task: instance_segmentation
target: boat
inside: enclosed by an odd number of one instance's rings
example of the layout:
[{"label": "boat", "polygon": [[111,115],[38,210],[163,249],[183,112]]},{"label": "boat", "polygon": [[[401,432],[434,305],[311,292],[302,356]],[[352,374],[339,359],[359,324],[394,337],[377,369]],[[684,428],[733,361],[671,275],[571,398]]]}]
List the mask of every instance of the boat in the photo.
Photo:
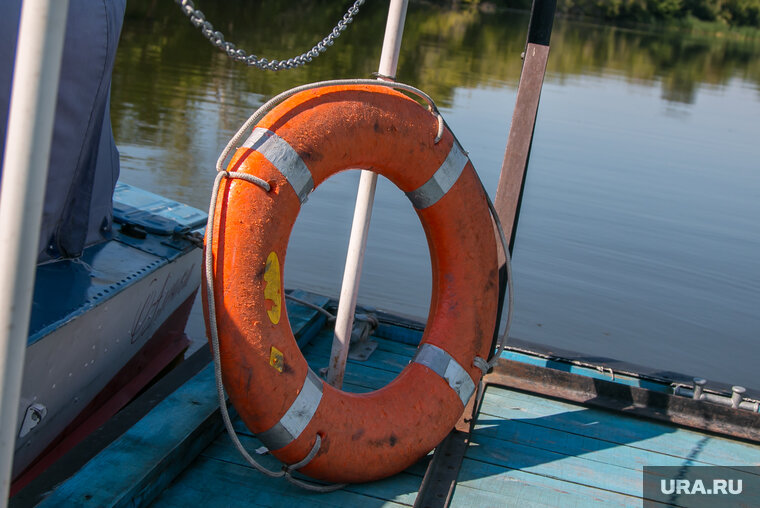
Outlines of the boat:
[{"label": "boat", "polygon": [[75,260],[62,259],[39,265],[37,271],[19,412],[13,474],[15,490],[20,488],[82,438],[102,425],[174,361],[181,358],[189,343],[184,331],[200,282],[201,252],[192,234],[199,234],[205,225],[206,213],[123,183],[117,183],[114,195],[114,220],[117,225],[112,239],[89,247]]},{"label": "boat", "polygon": [[[14,438],[11,494],[17,491],[82,439],[103,424],[170,366],[181,360],[189,343],[184,331],[199,285],[202,236],[206,213],[121,182],[113,182],[119,166],[112,161],[110,125],[105,115],[110,79],[90,81],[92,68],[72,63],[71,46],[77,51],[78,33],[66,40],[68,68],[60,90],[53,87],[50,93],[57,94],[59,107],[53,140],[60,146],[52,152],[54,162],[46,185],[35,185],[46,192],[42,227],[26,225],[32,236],[50,240],[38,250],[30,245],[20,251],[24,258],[35,262],[28,328],[24,334],[23,367],[18,404],[11,412],[4,402],[3,415]],[[17,3],[3,5],[4,29],[16,34],[16,26],[11,27]],[[84,3],[72,7],[68,33],[78,32]],[[5,173],[15,173],[19,167],[6,149]],[[10,73],[3,75],[3,95],[10,90]],[[2,67],[13,65],[13,55],[3,54]],[[70,91],[83,82],[99,88]],[[17,131],[18,121],[9,130],[8,144]],[[2,109],[4,147],[7,108]],[[13,190],[17,185],[9,178],[3,185]],[[94,17],[95,23],[117,20]],[[12,191],[2,195],[10,203]],[[11,308],[12,314],[24,315],[22,311]],[[12,369],[5,363],[2,376]],[[13,362],[5,351],[2,360]],[[117,2],[110,7],[118,14]]]},{"label": "boat", "polygon": [[[323,483],[310,484],[331,492],[314,493],[286,480],[307,481],[274,458],[263,441],[248,429],[226,399],[217,400],[218,382],[210,350],[204,347],[164,377],[130,405],[10,499],[10,506],[362,506],[693,506],[696,502],[725,506],[730,502],[752,506],[758,498],[760,454],[760,404],[756,395],[683,376],[663,378],[638,367],[580,360],[574,353],[552,350],[510,339],[450,433],[432,452],[404,470],[382,480],[349,484],[335,490]],[[374,309],[359,306],[354,313],[364,318],[347,321],[354,343],[348,348],[343,390],[360,394],[379,389],[393,380],[414,358],[427,325]],[[551,28],[553,2],[535,2],[515,117],[508,151],[495,207],[512,242]],[[334,360],[334,338],[339,329],[342,301],[292,288],[283,295],[284,311],[296,342],[313,372],[322,372]],[[268,477],[249,464],[226,434],[223,416],[228,410],[234,433],[247,451],[279,478]],[[500,276],[508,279],[506,265]]]}]

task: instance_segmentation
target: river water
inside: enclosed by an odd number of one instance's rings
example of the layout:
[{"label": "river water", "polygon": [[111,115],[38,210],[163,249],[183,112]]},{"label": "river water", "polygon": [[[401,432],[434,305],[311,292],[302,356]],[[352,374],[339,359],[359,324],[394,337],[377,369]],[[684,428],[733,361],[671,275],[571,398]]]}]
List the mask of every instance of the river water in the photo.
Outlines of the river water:
[{"label": "river water", "polygon": [[[559,19],[555,22],[550,59],[537,124],[514,251],[515,310],[512,337],[583,353],[589,359],[608,358],[642,365],[660,372],[674,371],[759,389],[760,324],[760,41],[742,42],[722,34],[705,37],[626,30]],[[130,1],[113,78],[111,121],[122,158],[122,180],[200,208],[207,208],[216,158],[231,135],[256,108],[274,94],[300,84],[333,78],[368,77],[378,66],[387,2],[370,2],[332,49],[304,69],[269,74],[231,62],[203,38],[172,2]],[[413,2],[408,15],[399,66],[399,79],[429,92],[466,149],[491,195],[495,190],[514,104],[527,23],[526,13],[446,9]],[[360,303],[425,319],[430,297],[430,261],[422,229],[404,194],[380,178],[360,292]],[[287,285],[334,296],[339,292],[359,172],[350,171],[329,179],[309,199],[297,221],[284,270]],[[339,19],[347,5],[331,0],[300,3],[266,0],[259,2],[196,2],[214,25],[239,46],[269,58],[290,57],[309,48]],[[194,337],[203,337],[202,317],[196,307],[188,330]]]}]

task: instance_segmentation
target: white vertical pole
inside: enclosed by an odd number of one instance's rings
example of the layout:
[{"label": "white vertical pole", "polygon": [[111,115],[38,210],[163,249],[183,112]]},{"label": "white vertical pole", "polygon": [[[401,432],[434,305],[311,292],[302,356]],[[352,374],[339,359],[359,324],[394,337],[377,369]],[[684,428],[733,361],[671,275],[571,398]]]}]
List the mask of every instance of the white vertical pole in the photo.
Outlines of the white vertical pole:
[{"label": "white vertical pole", "polygon": [[65,30],[68,0],[24,0],[21,13],[4,158],[0,199],[0,245],[3,249],[0,265],[0,506],[6,506],[9,494],[17,424],[17,416],[32,300],[40,228]]},{"label": "white vertical pole", "polygon": [[[343,278],[338,310],[336,318],[335,331],[326,381],[336,388],[341,388],[343,380],[351,335],[362,267],[366,246],[378,174],[364,170],[361,174]],[[384,76],[395,78],[408,2],[408,0],[391,0],[386,26],[379,68],[380,80]]]}]

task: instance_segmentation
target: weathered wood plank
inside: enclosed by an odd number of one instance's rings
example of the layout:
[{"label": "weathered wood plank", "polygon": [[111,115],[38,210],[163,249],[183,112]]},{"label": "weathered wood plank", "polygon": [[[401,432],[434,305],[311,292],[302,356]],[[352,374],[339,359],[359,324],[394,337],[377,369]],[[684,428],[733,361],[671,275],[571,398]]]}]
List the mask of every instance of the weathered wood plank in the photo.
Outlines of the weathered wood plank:
[{"label": "weathered wood plank", "polygon": [[[391,478],[374,482],[348,485],[343,490],[403,504],[413,504],[422,479],[420,474],[413,474],[426,464],[427,458],[411,472],[405,471]],[[203,451],[202,456],[226,463],[231,463],[246,467],[250,469],[251,482],[281,483],[287,484],[286,479],[270,479],[251,468],[232,445],[229,440],[220,438],[210,445]],[[270,469],[278,470],[282,464],[271,455],[256,455],[257,460]],[[240,436],[240,440],[248,450],[254,450],[263,445],[257,439],[247,436]]]},{"label": "weathered wood plank", "polygon": [[709,464],[733,466],[739,468],[760,464],[760,447],[752,444],[688,430],[665,424],[626,416],[603,410],[588,408],[578,405],[492,386],[487,391],[480,414],[518,420],[533,425],[556,429],[588,437],[686,459],[698,460]]},{"label": "weathered wood plank", "polygon": [[63,484],[41,503],[42,507],[73,506],[91,506],[106,507],[140,506],[148,503],[204,448],[218,435],[222,428],[214,385],[213,367],[210,365],[176,391],[105,450],[90,461],[73,477]]},{"label": "weathered wood plank", "polygon": [[463,462],[451,506],[497,506],[490,504],[483,505],[475,503],[479,497],[476,493],[489,493],[487,499],[499,500],[499,506],[546,506],[550,507],[571,506],[603,506],[640,507],[642,503],[638,496],[630,496],[531,473],[507,468],[466,458]]},{"label": "weathered wood plank", "polygon": [[152,506],[185,508],[193,506],[202,506],[206,508],[237,506],[256,506],[278,508],[289,508],[307,505],[316,508],[355,507],[371,508],[382,507],[401,507],[406,505],[344,490],[323,494],[308,492],[283,480],[272,480],[241,465],[199,456],[193,467],[189,468],[155,500]]},{"label": "weathered wood plank", "polygon": [[[386,385],[392,381],[397,375],[396,373],[359,362],[353,363],[348,364],[344,378],[344,384],[351,384],[352,391],[361,392],[365,392],[374,390]],[[306,354],[306,359],[315,371],[328,364],[329,356],[310,352]]]},{"label": "weathered wood plank", "polygon": [[[409,362],[413,356],[388,350],[386,345],[387,341],[382,341],[382,345],[386,347],[381,347],[381,341],[378,341],[378,347],[372,354],[368,360],[362,361],[348,359],[347,364],[373,367],[398,374]],[[314,343],[305,348],[304,353],[307,359],[311,357],[320,358],[330,354],[330,345],[328,341],[322,340],[321,335],[314,339]]]},{"label": "weathered wood plank", "polygon": [[423,332],[421,328],[422,324],[409,322],[407,326],[395,324],[398,320],[396,316],[388,316],[393,322],[392,324],[383,320],[381,315],[381,319],[376,334],[381,337],[387,338],[399,344],[405,344],[412,348],[416,348],[422,338]]},{"label": "weathered wood plank", "polygon": [[378,332],[372,336],[372,340],[376,340],[378,343],[378,349],[396,353],[411,357],[415,354],[418,349],[416,345],[409,344],[396,341],[393,337],[387,337],[382,335]]},{"label": "weathered wood plank", "polygon": [[168,396],[175,391],[209,364],[211,360],[210,349],[202,348],[189,357],[116,415],[103,426],[89,436],[75,448],[46,470],[26,487],[9,500],[9,508],[21,508],[35,506],[45,498],[52,490],[74,474],[112,442],[117,439]]},{"label": "weathered wood plank", "polygon": [[[417,352],[417,347],[396,342],[392,340],[376,335],[372,335],[370,339],[378,343],[377,351],[384,351],[397,354],[410,358]],[[333,328],[326,327],[320,331],[319,336],[308,346],[303,349],[307,350],[312,347],[329,347],[334,333]]]},{"label": "weathered wood plank", "polygon": [[[548,427],[535,425],[522,420],[510,420],[482,414],[476,425],[476,432],[489,437],[505,441],[504,446],[509,447],[509,443],[517,443],[570,456],[582,456],[586,459],[641,471],[644,465],[679,466],[687,464],[700,465],[712,465],[708,462],[703,462],[697,457],[688,459],[632,446],[625,445],[594,437],[589,437]],[[667,445],[668,435],[663,435],[663,445]]]},{"label": "weathered wood plank", "polygon": [[630,496],[640,496],[642,489],[642,473],[631,469],[589,460],[582,457],[569,456],[554,452],[514,443],[507,447],[503,446],[505,442],[474,433],[471,437],[471,443],[466,453],[466,457],[472,459],[512,469],[526,471],[534,474],[595,488],[607,490]]}]

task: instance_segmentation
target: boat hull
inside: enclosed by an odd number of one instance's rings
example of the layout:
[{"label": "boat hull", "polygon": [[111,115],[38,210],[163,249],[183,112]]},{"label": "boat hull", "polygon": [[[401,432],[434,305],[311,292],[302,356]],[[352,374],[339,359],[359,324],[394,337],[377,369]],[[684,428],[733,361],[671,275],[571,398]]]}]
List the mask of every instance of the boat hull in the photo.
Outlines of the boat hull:
[{"label": "boat hull", "polygon": [[118,372],[141,350],[181,304],[197,291],[197,284],[187,284],[191,278],[198,279],[201,252],[196,250],[157,269],[148,276],[124,289],[111,298],[53,331],[27,348],[17,429],[20,433],[28,408],[35,404],[44,406],[47,412],[38,425],[22,437],[17,437],[13,471],[14,478],[42,453],[108,384],[114,373]]},{"label": "boat hull", "polygon": [[184,330],[200,280],[202,256],[195,235],[202,231],[206,216],[203,212],[119,182],[114,195],[114,229],[110,240],[88,247],[78,259],[61,259],[37,266],[34,296],[18,412],[16,442],[12,475],[18,488],[21,473],[28,481],[32,470],[41,470],[40,455],[58,456],[118,411],[186,348],[188,343]]}]

